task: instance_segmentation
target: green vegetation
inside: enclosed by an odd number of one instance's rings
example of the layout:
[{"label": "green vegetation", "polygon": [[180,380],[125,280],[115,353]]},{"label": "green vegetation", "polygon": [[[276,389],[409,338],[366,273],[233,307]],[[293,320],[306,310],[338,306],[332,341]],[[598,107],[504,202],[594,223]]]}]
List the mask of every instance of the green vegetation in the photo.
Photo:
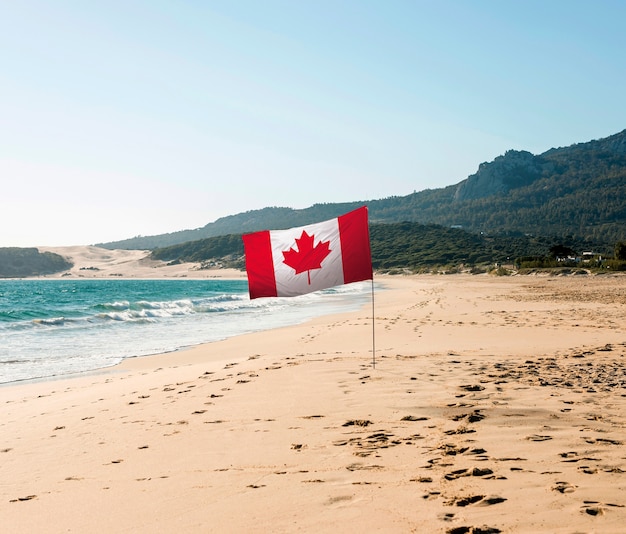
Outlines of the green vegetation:
[{"label": "green vegetation", "polygon": [[244,251],[241,235],[230,234],[230,235],[219,236],[175,245],[154,250],[150,256],[154,259],[169,262],[191,262],[204,263],[212,261],[219,261],[221,264],[237,268],[243,268],[243,262],[242,258]]},{"label": "green vegetation", "polygon": [[491,257],[481,238],[461,230],[446,228],[434,225],[423,225],[416,223],[404,222],[402,223],[372,225],[370,229],[370,238],[372,253],[372,261],[374,269],[383,271],[401,268],[413,272],[428,270],[443,266],[456,266],[460,264],[472,265],[492,262]]},{"label": "green vegetation", "polygon": [[59,255],[49,252],[40,252],[35,248],[25,248],[9,247],[7,248],[0,248],[0,278],[16,278],[45,275],[60,272],[71,268],[72,264]]},{"label": "green vegetation", "polygon": [[[457,272],[462,268],[480,272],[488,270],[495,264],[514,264],[534,267],[561,266],[556,259],[559,254],[580,254],[585,250],[611,257],[611,248],[598,243],[572,239],[560,241],[556,238],[540,238],[529,236],[488,236],[472,234],[463,230],[432,225],[424,225],[412,222],[370,225],[370,238],[374,270],[393,273],[434,271]],[[244,269],[243,244],[239,234],[230,234],[167,247],[153,251],[151,258],[168,262],[181,261],[196,262],[209,265],[215,264],[240,269]],[[532,265],[525,262],[537,262]]]}]

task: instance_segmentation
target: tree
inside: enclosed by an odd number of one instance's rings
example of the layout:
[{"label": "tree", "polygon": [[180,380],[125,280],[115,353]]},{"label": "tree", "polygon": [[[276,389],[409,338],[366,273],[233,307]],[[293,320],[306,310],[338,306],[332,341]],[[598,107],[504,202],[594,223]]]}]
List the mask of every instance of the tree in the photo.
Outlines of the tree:
[{"label": "tree", "polygon": [[626,260],[626,242],[621,241],[615,244],[614,252],[614,255],[615,259],[620,260]]},{"label": "tree", "polygon": [[566,258],[570,256],[575,256],[576,254],[574,250],[566,246],[562,245],[555,245],[550,248],[550,254],[552,258],[558,258],[556,257]]}]

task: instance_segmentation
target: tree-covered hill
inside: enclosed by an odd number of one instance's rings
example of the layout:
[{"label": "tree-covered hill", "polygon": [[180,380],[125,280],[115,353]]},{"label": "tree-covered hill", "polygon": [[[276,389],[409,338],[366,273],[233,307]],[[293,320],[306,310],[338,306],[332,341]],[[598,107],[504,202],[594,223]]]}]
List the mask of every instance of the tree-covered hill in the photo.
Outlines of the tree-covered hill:
[{"label": "tree-covered hill", "polygon": [[40,252],[35,248],[5,247],[7,248],[0,248],[0,278],[19,278],[52,274],[66,270],[72,267],[72,264],[59,255],[51,252]]},{"label": "tree-covered hill", "polygon": [[368,205],[371,223],[414,222],[460,228],[479,235],[498,235],[507,234],[545,236],[558,236],[562,239],[590,240],[611,247],[615,242],[626,240],[626,130],[607,138],[550,150],[538,156],[522,151],[510,151],[490,162],[480,164],[477,172],[456,185],[383,199],[336,204],[318,204],[299,210],[283,207],[269,207],[221,218],[201,228],[154,236],[139,237],[98,245],[107,248],[153,249],[215,236],[250,232],[265,229],[279,229],[303,225],[337,216],[364,204]]},{"label": "tree-covered hill", "polygon": [[[460,229],[409,222],[370,225],[370,240],[374,270],[383,271],[401,269],[416,272],[449,266],[454,268],[460,265],[477,266],[498,263],[513,263],[515,259],[524,256],[548,257],[556,246],[581,254],[586,250],[607,256],[612,254],[612,247],[603,247],[597,243],[576,239],[562,240],[556,237],[508,236],[489,236],[473,234]],[[151,255],[153,259],[169,262],[178,261],[204,263],[211,266],[215,264],[244,269],[244,252],[241,234],[230,234],[195,241],[154,250]]]}]

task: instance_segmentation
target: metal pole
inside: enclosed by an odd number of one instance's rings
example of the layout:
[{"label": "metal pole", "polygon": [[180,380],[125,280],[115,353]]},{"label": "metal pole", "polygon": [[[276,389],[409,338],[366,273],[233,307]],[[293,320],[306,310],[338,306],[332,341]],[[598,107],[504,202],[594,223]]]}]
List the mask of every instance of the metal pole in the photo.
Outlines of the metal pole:
[{"label": "metal pole", "polygon": [[375,354],[375,317],[374,294],[374,281],[372,276],[371,286],[372,300],[372,363],[374,370],[376,365]]}]

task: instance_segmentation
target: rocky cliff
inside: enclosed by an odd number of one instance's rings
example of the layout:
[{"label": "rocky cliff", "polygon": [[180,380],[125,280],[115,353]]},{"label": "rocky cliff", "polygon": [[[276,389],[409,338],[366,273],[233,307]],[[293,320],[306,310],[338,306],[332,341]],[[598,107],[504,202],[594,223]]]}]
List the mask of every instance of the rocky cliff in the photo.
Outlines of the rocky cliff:
[{"label": "rocky cliff", "polygon": [[458,184],[454,196],[455,201],[469,200],[482,198],[496,194],[505,193],[511,189],[530,184],[541,176],[545,165],[541,158],[526,151],[509,150],[502,156],[497,157],[493,161],[480,164],[477,172]]},{"label": "rocky cliff", "polygon": [[493,161],[480,164],[477,172],[458,184],[454,194],[454,201],[473,200],[508,192],[509,190],[529,185],[540,177],[549,175],[556,169],[551,157],[562,153],[569,158],[582,157],[590,157],[602,153],[613,156],[626,156],[626,130],[605,138],[561,148],[553,148],[538,156],[526,151],[509,150],[502,156],[496,157]]}]

